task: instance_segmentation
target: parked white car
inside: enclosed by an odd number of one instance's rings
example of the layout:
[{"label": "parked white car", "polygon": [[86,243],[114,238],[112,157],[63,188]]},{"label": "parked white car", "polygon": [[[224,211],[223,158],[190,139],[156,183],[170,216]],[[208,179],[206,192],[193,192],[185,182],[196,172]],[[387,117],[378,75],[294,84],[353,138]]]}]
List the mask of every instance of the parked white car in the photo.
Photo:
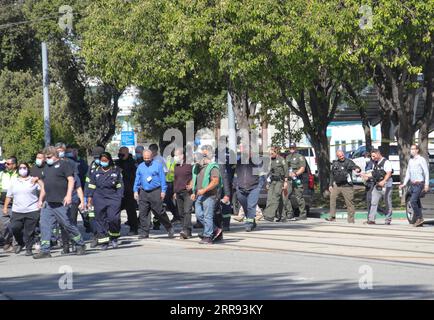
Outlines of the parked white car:
[{"label": "parked white car", "polygon": [[[392,177],[394,181],[400,181],[400,167],[398,151],[398,146],[394,144],[390,144],[390,153],[388,158],[392,165],[393,171]],[[355,163],[358,166],[364,171],[366,165],[370,158],[365,158],[366,146],[361,146],[353,152],[351,158]],[[363,182],[362,178],[353,174],[353,182],[356,184],[362,184]]]},{"label": "parked white car", "polygon": [[305,157],[306,161],[308,164],[312,173],[315,175],[319,174],[318,173],[318,170],[317,161],[314,150],[312,147],[308,147],[301,146],[297,147],[298,153],[299,153]]}]

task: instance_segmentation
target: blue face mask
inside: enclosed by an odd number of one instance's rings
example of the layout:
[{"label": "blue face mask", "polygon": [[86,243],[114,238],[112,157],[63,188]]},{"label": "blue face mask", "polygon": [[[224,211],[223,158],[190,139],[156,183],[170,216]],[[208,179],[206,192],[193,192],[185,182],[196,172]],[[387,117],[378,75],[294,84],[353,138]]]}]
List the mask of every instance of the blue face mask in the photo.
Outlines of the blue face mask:
[{"label": "blue face mask", "polygon": [[52,159],[48,159],[47,158],[46,163],[50,166],[54,164],[54,160]]},{"label": "blue face mask", "polygon": [[65,153],[65,156],[69,158],[73,158],[74,156],[72,152],[67,152],[69,153]]},{"label": "blue face mask", "polygon": [[36,159],[35,162],[35,164],[39,167],[41,167],[43,163],[44,162],[40,159]]},{"label": "blue face mask", "polygon": [[135,159],[142,159],[143,157],[143,155],[141,154],[136,154],[135,157]]},{"label": "blue face mask", "polygon": [[59,152],[59,154],[58,152],[59,158],[64,158],[65,156],[65,152],[61,151],[63,152]]},{"label": "blue face mask", "polygon": [[96,165],[100,165],[100,159],[95,159],[95,161],[94,161]]},{"label": "blue face mask", "polygon": [[105,168],[109,166],[109,162],[105,162],[101,161],[100,162],[101,167]]}]

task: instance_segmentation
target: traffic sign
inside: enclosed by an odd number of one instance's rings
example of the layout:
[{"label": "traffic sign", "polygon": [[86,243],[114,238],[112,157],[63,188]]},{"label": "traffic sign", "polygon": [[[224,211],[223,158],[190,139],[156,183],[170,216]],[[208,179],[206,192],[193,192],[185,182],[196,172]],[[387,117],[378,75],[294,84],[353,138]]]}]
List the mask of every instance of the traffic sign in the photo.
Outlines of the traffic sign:
[{"label": "traffic sign", "polygon": [[135,144],[135,138],[134,131],[122,131],[121,134],[121,145],[124,146],[134,146]]}]

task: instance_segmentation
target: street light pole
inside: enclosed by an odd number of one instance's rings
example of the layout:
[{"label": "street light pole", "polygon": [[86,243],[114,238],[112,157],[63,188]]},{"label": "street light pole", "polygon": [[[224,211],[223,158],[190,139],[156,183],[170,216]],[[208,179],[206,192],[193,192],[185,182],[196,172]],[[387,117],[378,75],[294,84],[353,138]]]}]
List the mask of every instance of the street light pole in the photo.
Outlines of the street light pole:
[{"label": "street light pole", "polygon": [[50,111],[49,88],[49,84],[48,63],[48,59],[47,46],[45,42],[42,42],[42,58],[43,80],[43,87],[44,109],[44,135],[45,147],[49,146],[51,142],[50,121]]},{"label": "street light pole", "polygon": [[237,150],[236,149],[236,133],[235,116],[233,108],[231,96],[228,89],[227,98],[227,103],[228,123],[229,134],[228,137],[228,142],[229,146],[230,154],[236,154]]}]

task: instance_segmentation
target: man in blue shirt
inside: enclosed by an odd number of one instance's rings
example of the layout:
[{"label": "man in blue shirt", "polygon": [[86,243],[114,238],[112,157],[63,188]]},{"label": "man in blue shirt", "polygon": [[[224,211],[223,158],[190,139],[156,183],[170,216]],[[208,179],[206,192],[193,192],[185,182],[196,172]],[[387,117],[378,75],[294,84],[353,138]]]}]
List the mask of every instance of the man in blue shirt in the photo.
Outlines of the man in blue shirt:
[{"label": "man in blue shirt", "polygon": [[151,216],[150,211],[153,210],[159,220],[164,226],[168,232],[169,238],[174,238],[174,230],[163,207],[163,201],[167,188],[166,180],[163,165],[157,161],[153,161],[153,156],[151,150],[145,150],[143,153],[143,162],[138,166],[133,190],[135,199],[139,204],[139,239],[144,239],[149,238],[149,234],[151,222]]}]

